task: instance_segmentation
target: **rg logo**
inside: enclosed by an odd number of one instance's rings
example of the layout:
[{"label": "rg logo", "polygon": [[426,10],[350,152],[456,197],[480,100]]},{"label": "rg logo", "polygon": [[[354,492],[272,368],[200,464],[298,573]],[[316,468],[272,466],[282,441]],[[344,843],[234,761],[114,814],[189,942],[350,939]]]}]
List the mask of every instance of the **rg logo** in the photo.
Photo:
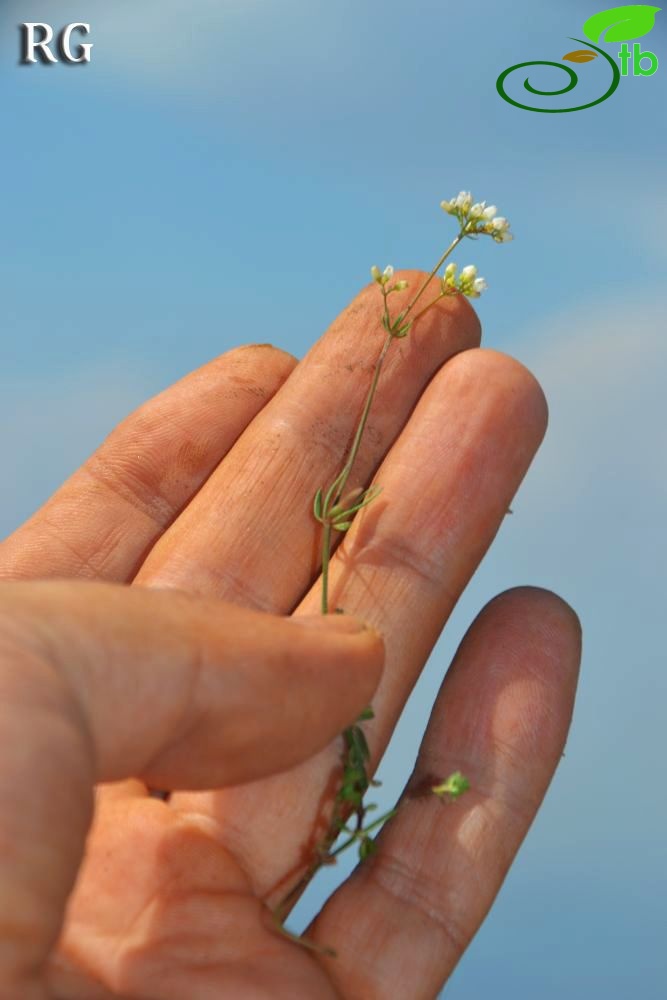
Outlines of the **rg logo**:
[{"label": "rg logo", "polygon": [[39,61],[43,64],[57,64],[59,60],[69,64],[90,63],[92,43],[78,43],[75,47],[76,52],[72,50],[72,36],[75,32],[87,36],[90,32],[90,24],[76,22],[66,25],[59,34],[56,45],[58,54],[54,55],[50,45],[54,42],[54,30],[49,24],[38,22],[27,22],[20,25],[21,39],[21,47],[20,62],[25,65],[35,64]]}]

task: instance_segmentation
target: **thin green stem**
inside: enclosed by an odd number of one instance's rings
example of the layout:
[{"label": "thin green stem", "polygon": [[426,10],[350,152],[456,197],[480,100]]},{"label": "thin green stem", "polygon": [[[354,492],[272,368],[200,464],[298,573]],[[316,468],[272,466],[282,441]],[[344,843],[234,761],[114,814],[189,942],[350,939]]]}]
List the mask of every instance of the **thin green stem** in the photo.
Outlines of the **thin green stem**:
[{"label": "thin green stem", "polygon": [[374,368],[373,376],[362,413],[348,457],[342,471],[334,502],[339,502],[351,473],[359,451],[361,443],[377,388],[384,361],[393,339],[392,335],[388,334]]},{"label": "thin green stem", "polygon": [[399,807],[395,807],[375,820],[366,827],[355,832],[337,848],[329,853],[329,858],[334,858],[351,846],[363,836],[375,829],[381,826],[396,815]]},{"label": "thin green stem", "polygon": [[[345,489],[357,457],[372,405],[385,359],[393,338],[392,334],[388,334],[374,368],[373,376],[360,419],[350,450],[349,455],[339,475],[335,481],[336,485],[333,497],[333,506],[338,503]],[[321,608],[323,614],[327,614],[329,607],[329,596],[328,592],[329,582],[329,567],[331,551],[331,525],[325,522],[322,539],[322,585]],[[386,296],[385,294],[385,315],[387,315]]]},{"label": "thin green stem", "polygon": [[412,322],[417,322],[420,318],[438,303],[442,298],[446,297],[444,293],[440,293],[436,298],[421,310],[417,314],[414,318]]},{"label": "thin green stem", "polygon": [[331,547],[331,524],[325,523],[323,529],[322,552],[322,581],[321,604],[321,613],[324,615],[328,614],[329,606],[328,598],[329,570]]},{"label": "thin green stem", "polygon": [[465,233],[461,231],[440,258],[432,270],[407,308],[405,315],[405,319],[409,315],[428,287],[439,269],[442,265],[465,237]]}]

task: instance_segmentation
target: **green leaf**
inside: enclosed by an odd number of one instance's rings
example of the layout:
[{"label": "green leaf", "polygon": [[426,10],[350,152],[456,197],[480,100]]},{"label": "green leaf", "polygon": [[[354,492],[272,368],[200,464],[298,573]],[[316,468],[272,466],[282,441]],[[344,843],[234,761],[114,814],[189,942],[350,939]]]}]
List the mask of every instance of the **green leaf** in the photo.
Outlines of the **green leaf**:
[{"label": "green leaf", "polygon": [[345,532],[349,530],[352,526],[352,521],[346,521],[344,522],[337,522],[332,525],[334,529],[340,532]]},{"label": "green leaf", "polygon": [[314,499],[314,503],[313,508],[314,516],[317,520],[321,522],[322,518],[322,509],[323,493],[322,489],[318,489]]},{"label": "green leaf", "polygon": [[600,41],[605,30],[604,42],[620,42],[632,40],[642,37],[649,33],[654,26],[656,13],[660,11],[658,7],[638,4],[620,6],[603,11],[593,16],[586,21],[583,27],[584,34],[594,42]]},{"label": "green leaf", "polygon": [[370,759],[370,753],[365,735],[360,727],[356,726],[350,730],[351,737],[351,741],[362,760],[366,761]]},{"label": "green leaf", "polygon": [[359,721],[365,721],[373,719],[375,715],[373,708],[369,706],[362,711],[359,717]]},{"label": "green leaf", "polygon": [[375,841],[368,837],[364,837],[359,844],[359,857],[360,861],[363,861],[377,851],[377,846]]},{"label": "green leaf", "polygon": [[347,519],[370,504],[379,496],[382,491],[382,487],[371,487],[358,503],[344,511],[333,507],[331,513],[333,520],[341,519]]}]

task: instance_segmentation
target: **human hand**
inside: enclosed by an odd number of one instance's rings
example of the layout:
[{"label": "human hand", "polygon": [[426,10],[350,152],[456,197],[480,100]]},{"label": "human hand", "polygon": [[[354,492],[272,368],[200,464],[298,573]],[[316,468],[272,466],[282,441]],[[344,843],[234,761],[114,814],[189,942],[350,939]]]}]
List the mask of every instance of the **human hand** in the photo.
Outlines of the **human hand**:
[{"label": "human hand", "polygon": [[[529,589],[504,594],[485,609],[466,638],[440,695],[399,814],[379,837],[379,849],[331,899],[309,932],[311,939],[336,949],[337,959],[308,953],[268,930],[258,899],[274,907],[296,885],[327,828],[341,753],[336,743],[288,773],[225,790],[176,792],[166,804],[149,797],[145,783],[136,781],[102,790],[84,868],[71,903],[51,986],[57,996],[173,998],[319,996],[428,998],[436,994],[486,913],[538,807],[560,755],[570,718],[579,654],[579,628],[573,613],[551,594]],[[296,369],[289,357],[266,347],[231,352],[162,395],[121,426],[90,462],[2,548],[0,572],[7,579],[64,575],[175,588],[281,614],[315,612],[317,602],[316,527],[309,513],[313,493],[335,473],[358,416],[379,337],[374,289],[367,289]],[[366,728],[376,765],[407,696],[460,593],[498,529],[544,431],[546,412],[541,391],[526,370],[504,355],[476,349],[478,324],[466,301],[449,299],[423,318],[388,360],[355,475],[366,486],[377,468],[383,496],[359,518],[331,563],[334,602],[374,625],[386,640],[386,666],[374,703],[376,717]],[[459,767],[470,779],[473,789],[450,809],[423,792],[434,780]]]},{"label": "human hand", "polygon": [[[176,592],[65,581],[0,584],[0,688],[3,708],[0,717],[0,845],[0,998],[30,1000],[51,996],[107,996],[108,992],[59,973],[47,993],[45,969],[62,927],[66,903],[78,873],[93,812],[95,782],[116,782],[134,775],[158,787],[203,788],[253,781],[306,760],[355,720],[376,690],[384,652],[379,635],[348,616],[282,618]],[[112,945],[108,938],[96,943],[96,931],[110,915],[125,922],[118,944],[132,950],[138,942],[132,928],[138,914],[145,919],[154,903],[159,936],[169,935],[169,924],[162,923],[160,901],[146,898],[154,879],[164,880],[154,868],[176,840],[181,847],[177,870],[169,863],[165,894],[197,913],[199,899],[213,892],[235,932],[225,935],[232,960],[218,978],[219,988],[240,977],[234,966],[247,949],[289,950],[274,933],[261,902],[238,890],[243,881],[235,863],[211,839],[210,822],[171,813],[162,802],[138,795],[142,803],[118,820],[131,826],[135,859],[121,870],[115,852],[78,890],[100,919],[73,934],[72,949],[87,966],[96,948]],[[104,830],[104,850],[114,852],[113,837],[125,839],[127,828]],[[183,915],[182,939],[192,942],[193,923]],[[196,995],[185,977],[179,987],[182,996]],[[298,949],[285,960],[298,968]]]}]

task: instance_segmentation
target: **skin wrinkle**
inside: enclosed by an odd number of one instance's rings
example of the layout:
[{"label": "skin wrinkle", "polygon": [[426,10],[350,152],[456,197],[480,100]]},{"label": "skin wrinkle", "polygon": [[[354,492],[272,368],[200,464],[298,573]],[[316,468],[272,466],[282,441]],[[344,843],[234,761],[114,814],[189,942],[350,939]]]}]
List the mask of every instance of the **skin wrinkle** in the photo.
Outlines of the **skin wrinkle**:
[{"label": "skin wrinkle", "polygon": [[[46,536],[45,542],[51,539],[60,550],[64,551],[74,558],[75,564],[72,570],[78,577],[86,577],[90,579],[97,579],[101,568],[96,564],[95,555],[85,556],[79,553],[71,541],[60,533],[57,525],[51,525],[47,512],[42,512],[40,528]],[[2,556],[2,565],[0,565],[0,580],[7,581],[19,579],[29,579],[33,578],[33,572],[30,568],[22,569],[20,565],[16,567],[11,557],[7,561],[4,550]]]},{"label": "skin wrinkle", "polygon": [[145,482],[133,468],[135,457],[122,458],[114,456],[109,458],[99,454],[90,459],[84,469],[92,479],[126,503],[134,510],[148,517],[159,531],[163,530],[172,520],[178,509],[161,491],[159,479],[154,469],[149,470]]},{"label": "skin wrinkle", "polygon": [[424,873],[420,868],[402,862],[400,858],[386,852],[381,857],[375,856],[368,868],[368,878],[386,892],[403,907],[413,908],[441,931],[455,953],[461,953],[471,935],[469,930],[459,925],[455,919],[444,911],[442,905],[442,898],[428,870]]}]

